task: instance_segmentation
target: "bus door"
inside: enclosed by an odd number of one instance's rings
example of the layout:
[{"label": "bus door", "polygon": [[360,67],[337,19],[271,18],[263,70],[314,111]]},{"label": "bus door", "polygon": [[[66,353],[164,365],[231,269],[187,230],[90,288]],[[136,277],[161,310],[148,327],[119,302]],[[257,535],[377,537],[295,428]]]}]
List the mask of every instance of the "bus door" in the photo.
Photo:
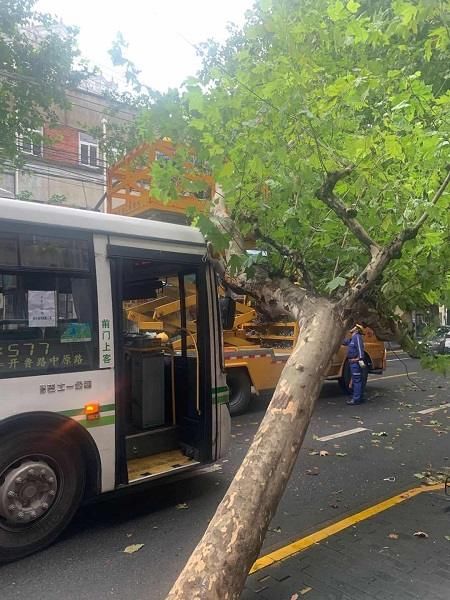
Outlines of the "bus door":
[{"label": "bus door", "polygon": [[153,252],[132,250],[133,256],[122,256],[127,249],[114,248],[111,265],[116,348],[117,432],[117,484],[126,484],[159,477],[212,460],[211,407],[211,362],[207,351],[209,336],[209,310],[206,289],[205,266],[201,259],[190,261],[173,255],[164,261],[160,252],[155,259]]}]

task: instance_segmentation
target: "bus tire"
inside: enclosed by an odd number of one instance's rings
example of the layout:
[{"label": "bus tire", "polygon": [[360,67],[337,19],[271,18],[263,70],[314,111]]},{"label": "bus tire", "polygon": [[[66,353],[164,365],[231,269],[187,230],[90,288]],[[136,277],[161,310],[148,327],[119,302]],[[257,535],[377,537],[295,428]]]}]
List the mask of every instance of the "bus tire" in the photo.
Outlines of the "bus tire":
[{"label": "bus tire", "polygon": [[229,390],[229,402],[228,404],[230,415],[235,416],[242,414],[247,410],[251,400],[251,382],[246,369],[234,368],[227,371],[227,383]]},{"label": "bus tire", "polygon": [[55,540],[69,523],[79,506],[83,496],[85,484],[85,466],[76,447],[49,430],[30,429],[22,429],[13,435],[7,436],[0,442],[0,563],[8,562],[19,559],[44,548]]}]

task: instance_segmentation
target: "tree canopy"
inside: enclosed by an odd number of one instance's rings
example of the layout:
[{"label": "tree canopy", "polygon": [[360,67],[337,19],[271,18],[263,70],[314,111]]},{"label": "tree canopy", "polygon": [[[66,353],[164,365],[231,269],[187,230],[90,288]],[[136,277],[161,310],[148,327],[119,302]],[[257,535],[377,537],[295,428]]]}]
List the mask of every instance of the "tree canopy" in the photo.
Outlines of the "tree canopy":
[{"label": "tree canopy", "polygon": [[[224,46],[210,42],[201,48],[204,60],[202,74],[187,81],[184,93],[172,92],[155,100],[150,109],[142,113],[139,127],[142,136],[164,135],[193,147],[216,176],[235,228],[242,235],[255,237],[257,247],[266,251],[258,257],[233,256],[229,265],[231,273],[260,260],[270,271],[304,279],[295,259],[300,256],[316,292],[328,295],[340,295],[368,262],[369,248],[356,234],[351,220],[356,217],[369,237],[381,246],[427,211],[431,217],[426,227],[402,250],[402,260],[392,262],[377,283],[371,299],[389,313],[397,306],[405,310],[428,303],[449,300],[449,222],[448,195],[431,208],[430,201],[444,176],[449,159],[450,75],[449,48],[450,2],[438,0],[384,0],[360,2],[353,0],[260,0],[248,14],[243,29],[234,29]],[[336,183],[335,195],[345,213],[340,215],[317,195],[328,173],[344,169],[349,172]],[[171,179],[159,165],[153,174],[156,190],[162,190]]]},{"label": "tree canopy", "polygon": [[64,26],[50,15],[34,11],[35,0],[3,0],[0,4],[0,166],[6,162],[20,163],[21,159],[17,151],[17,136],[28,135],[38,142],[42,139],[42,135],[37,131],[45,124],[56,122],[55,109],[70,106],[66,100],[66,92],[68,88],[76,86],[83,76],[83,69],[80,62],[77,71],[73,70],[74,61],[78,59],[78,51],[76,45],[77,30]]}]

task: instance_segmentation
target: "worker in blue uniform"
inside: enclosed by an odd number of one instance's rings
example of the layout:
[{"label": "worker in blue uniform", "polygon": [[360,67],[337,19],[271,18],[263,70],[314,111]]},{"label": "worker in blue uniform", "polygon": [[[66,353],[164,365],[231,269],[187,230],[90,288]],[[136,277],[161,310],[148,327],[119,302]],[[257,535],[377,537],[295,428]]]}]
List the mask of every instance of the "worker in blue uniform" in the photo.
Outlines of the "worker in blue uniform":
[{"label": "worker in blue uniform", "polygon": [[364,359],[364,352],[363,329],[361,325],[357,324],[350,331],[352,337],[345,339],[343,343],[348,347],[347,357],[350,365],[352,381],[352,399],[347,400],[347,404],[352,405],[357,405],[362,403],[366,379],[365,374],[366,365]]}]

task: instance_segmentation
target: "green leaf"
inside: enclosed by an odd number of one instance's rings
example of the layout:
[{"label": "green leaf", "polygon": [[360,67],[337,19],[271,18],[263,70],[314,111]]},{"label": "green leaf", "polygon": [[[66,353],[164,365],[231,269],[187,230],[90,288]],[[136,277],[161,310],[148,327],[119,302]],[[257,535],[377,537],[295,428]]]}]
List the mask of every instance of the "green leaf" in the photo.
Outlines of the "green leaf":
[{"label": "green leaf", "polygon": [[229,245],[229,237],[222,233],[212,221],[209,217],[203,214],[199,214],[196,219],[197,223],[196,222],[197,226],[206,238],[211,242],[213,246],[215,251],[219,253],[223,252]]},{"label": "green leaf", "polygon": [[355,14],[361,6],[360,3],[355,0],[349,0],[346,5],[347,10],[353,14]]},{"label": "green leaf", "polygon": [[243,266],[243,258],[240,256],[235,254],[231,256],[228,262],[228,267],[231,276],[235,276],[237,274],[242,270]]},{"label": "green leaf", "polygon": [[234,165],[231,161],[227,161],[223,166],[221,170],[219,171],[218,175],[219,179],[229,177],[233,175],[234,171]]},{"label": "green leaf", "polygon": [[340,276],[337,276],[331,281],[327,284],[327,289],[331,292],[332,292],[338,288],[346,285],[346,279]]},{"label": "green leaf", "polygon": [[327,13],[331,20],[335,22],[339,21],[348,17],[344,4],[341,0],[337,0],[327,8]]},{"label": "green leaf", "polygon": [[418,11],[418,7],[411,2],[400,0],[395,0],[392,2],[395,14],[400,17],[401,20],[404,25],[410,25],[415,19],[417,15]]},{"label": "green leaf", "polygon": [[392,158],[402,160],[404,159],[404,155],[402,147],[399,141],[397,136],[393,135],[387,135],[385,141],[385,146],[387,155]]}]

